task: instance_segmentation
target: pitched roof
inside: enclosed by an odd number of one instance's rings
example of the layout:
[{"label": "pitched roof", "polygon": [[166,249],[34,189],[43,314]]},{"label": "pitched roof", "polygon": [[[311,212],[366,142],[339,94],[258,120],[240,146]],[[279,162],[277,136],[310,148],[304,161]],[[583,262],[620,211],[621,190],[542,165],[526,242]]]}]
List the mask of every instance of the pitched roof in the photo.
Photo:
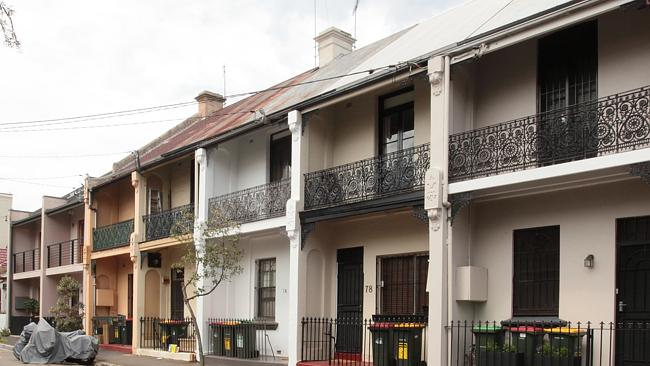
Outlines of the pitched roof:
[{"label": "pitched roof", "polygon": [[[440,13],[426,21],[405,29],[334,60],[325,66],[306,71],[262,92],[254,94],[223,109],[204,119],[194,115],[138,150],[141,167],[163,160],[169,153],[227,133],[245,125],[261,121],[262,115],[256,111],[263,110],[267,116],[287,109],[309,99],[343,90],[352,85],[376,78],[378,74],[370,75],[361,71],[422,59],[474,37],[491,32],[525,18],[534,16],[555,8],[577,2],[576,0],[490,0],[472,0]],[[112,172],[91,181],[93,187],[122,177],[134,170],[136,164],[134,156],[129,156],[114,164]]]}]

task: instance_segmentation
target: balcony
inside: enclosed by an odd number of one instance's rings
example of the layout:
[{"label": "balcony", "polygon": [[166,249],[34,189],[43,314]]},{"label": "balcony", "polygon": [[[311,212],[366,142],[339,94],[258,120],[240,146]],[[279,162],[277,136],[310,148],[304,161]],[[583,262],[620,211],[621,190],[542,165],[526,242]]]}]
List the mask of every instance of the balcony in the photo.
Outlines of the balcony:
[{"label": "balcony", "polygon": [[455,182],[595,157],[640,149],[650,145],[650,85],[633,90],[605,97],[591,102],[576,104],[560,110],[556,110],[453,135],[449,139],[449,181]]},{"label": "balcony", "polygon": [[305,174],[305,209],[310,210],[330,207],[391,196],[423,190],[426,172],[429,167],[429,144],[425,144],[388,154],[318,171]]},{"label": "balcony", "polygon": [[50,268],[82,263],[83,247],[83,239],[75,239],[53,244],[47,245],[47,268]]},{"label": "balcony", "polygon": [[166,238],[172,236],[174,231],[181,228],[183,233],[188,232],[192,232],[194,219],[194,204],[188,204],[158,213],[146,215],[143,216],[143,220],[145,224],[145,240],[148,241],[156,240]]},{"label": "balcony", "polygon": [[209,199],[209,208],[211,215],[215,210],[219,210],[225,217],[225,219],[240,223],[247,223],[282,216],[285,214],[287,200],[290,198],[290,180],[287,179],[258,186]]},{"label": "balcony", "polygon": [[93,251],[98,251],[116,248],[130,245],[130,236],[134,228],[134,220],[132,219],[110,225],[96,228],[93,231]]},{"label": "balcony", "polygon": [[36,248],[29,250],[25,251],[16,253],[13,254],[14,273],[19,273],[32,271],[40,269],[40,248]]}]

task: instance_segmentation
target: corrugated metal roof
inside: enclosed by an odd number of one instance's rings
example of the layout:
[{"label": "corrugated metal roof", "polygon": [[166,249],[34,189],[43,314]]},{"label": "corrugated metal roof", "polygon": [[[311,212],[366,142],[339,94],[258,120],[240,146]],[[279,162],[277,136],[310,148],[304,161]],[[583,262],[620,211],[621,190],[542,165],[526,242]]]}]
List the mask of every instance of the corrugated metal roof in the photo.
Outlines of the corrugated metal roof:
[{"label": "corrugated metal roof", "polygon": [[[428,20],[387,37],[339,58],[322,67],[306,71],[271,88],[280,87],[280,89],[267,91],[252,95],[217,112],[211,117],[199,118],[195,115],[165,133],[139,150],[141,166],[145,166],[162,159],[164,155],[179,149],[223,134],[237,128],[253,122],[262,116],[251,111],[263,110],[268,115],[284,110],[311,98],[342,89],[373,77],[366,74],[350,75],[365,70],[378,68],[418,59],[433,52],[452,46],[468,38],[489,32],[512,23],[518,20],[535,15],[575,0],[471,0],[434,16]],[[130,156],[116,163],[112,172],[102,177],[92,180],[92,185],[97,186],[117,178],[121,178],[135,169],[135,158]],[[324,79],[338,75],[349,75],[345,77],[295,86],[297,84]]]}]

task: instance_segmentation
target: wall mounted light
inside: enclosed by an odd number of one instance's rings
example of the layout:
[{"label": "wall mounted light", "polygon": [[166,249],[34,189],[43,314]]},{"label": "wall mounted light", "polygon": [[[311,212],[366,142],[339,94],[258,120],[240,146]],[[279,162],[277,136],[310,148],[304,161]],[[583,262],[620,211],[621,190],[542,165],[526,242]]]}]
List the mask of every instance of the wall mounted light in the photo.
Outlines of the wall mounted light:
[{"label": "wall mounted light", "polygon": [[584,267],[589,268],[593,268],[594,266],[594,255],[592,254],[590,254],[586,256],[584,260]]}]

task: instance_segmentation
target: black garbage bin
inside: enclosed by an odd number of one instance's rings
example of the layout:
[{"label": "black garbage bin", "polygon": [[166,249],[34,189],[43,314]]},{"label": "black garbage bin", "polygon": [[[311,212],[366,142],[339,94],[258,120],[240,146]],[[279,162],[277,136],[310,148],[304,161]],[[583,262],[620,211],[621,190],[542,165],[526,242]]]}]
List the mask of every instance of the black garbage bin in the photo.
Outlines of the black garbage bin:
[{"label": "black garbage bin", "polygon": [[240,324],[235,326],[235,353],[237,358],[241,358],[245,359],[250,358],[255,358],[258,356],[256,346],[256,333],[255,328],[253,323],[249,322],[242,321]]},{"label": "black garbage bin", "polygon": [[422,335],[425,325],[421,323],[397,323],[394,325],[392,338],[395,358],[396,362],[396,366],[418,366],[422,359]]},{"label": "black garbage bin", "polygon": [[231,321],[223,323],[223,342],[224,356],[229,357],[236,357],[235,348],[235,327],[240,324],[237,322]]},{"label": "black garbage bin", "polygon": [[220,356],[225,356],[224,349],[224,327],[222,322],[214,322],[209,324],[212,330],[212,343],[213,347],[212,351],[213,355]]},{"label": "black garbage bin", "polygon": [[372,336],[372,357],[374,366],[394,366],[394,347],[392,343],[394,323],[384,322],[379,322],[373,324],[368,327]]}]

